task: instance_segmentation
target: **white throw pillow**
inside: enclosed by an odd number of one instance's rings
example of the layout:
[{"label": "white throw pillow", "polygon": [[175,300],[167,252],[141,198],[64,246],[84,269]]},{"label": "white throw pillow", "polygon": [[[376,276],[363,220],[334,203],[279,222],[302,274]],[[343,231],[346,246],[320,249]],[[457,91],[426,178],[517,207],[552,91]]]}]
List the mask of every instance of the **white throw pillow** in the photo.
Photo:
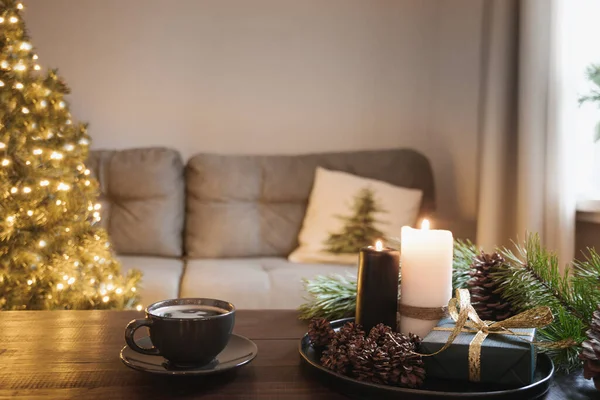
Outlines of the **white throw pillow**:
[{"label": "white throw pillow", "polygon": [[333,171],[318,167],[302,228],[299,234],[299,247],[290,254],[288,258],[291,262],[314,263],[356,264],[358,260],[358,249],[365,245],[373,245],[376,239],[388,236],[399,237],[402,225],[414,226],[420,210],[422,195],[422,190],[398,187],[385,182],[356,176],[345,172]]}]

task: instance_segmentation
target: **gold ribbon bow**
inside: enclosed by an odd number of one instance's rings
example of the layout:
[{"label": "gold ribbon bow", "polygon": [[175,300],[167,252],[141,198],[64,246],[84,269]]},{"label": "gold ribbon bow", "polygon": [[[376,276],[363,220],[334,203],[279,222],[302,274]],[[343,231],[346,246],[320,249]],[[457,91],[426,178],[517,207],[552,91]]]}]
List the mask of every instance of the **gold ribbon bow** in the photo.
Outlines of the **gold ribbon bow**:
[{"label": "gold ribbon bow", "polygon": [[455,326],[452,330],[448,340],[442,348],[433,354],[421,354],[424,356],[432,356],[440,353],[448,348],[462,331],[466,328],[468,332],[474,332],[476,333],[469,345],[469,380],[475,382],[480,381],[481,373],[481,350],[482,344],[490,333],[518,335],[510,330],[510,328],[541,328],[550,324],[553,320],[553,316],[550,308],[544,306],[531,309],[523,312],[505,320],[497,322],[491,321],[485,321],[480,318],[471,304],[469,291],[466,289],[456,289],[456,298],[451,299],[448,305],[448,310],[451,317],[455,322]]}]

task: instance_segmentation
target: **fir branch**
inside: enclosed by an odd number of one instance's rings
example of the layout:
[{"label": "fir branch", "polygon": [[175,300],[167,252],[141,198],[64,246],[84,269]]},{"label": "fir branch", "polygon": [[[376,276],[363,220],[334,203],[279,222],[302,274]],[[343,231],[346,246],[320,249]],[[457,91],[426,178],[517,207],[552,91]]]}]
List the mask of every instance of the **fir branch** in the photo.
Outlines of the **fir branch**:
[{"label": "fir branch", "polygon": [[579,308],[571,287],[568,270],[562,275],[559,270],[557,257],[541,246],[539,236],[532,234],[527,237],[523,245],[517,245],[517,255],[507,249],[501,250],[507,262],[493,274],[499,285],[499,292],[503,298],[511,303],[516,310],[522,311],[539,306],[549,306],[552,310],[555,320],[550,326],[539,330],[541,340],[554,342],[570,339],[574,342],[574,346],[564,349],[557,349],[547,351],[553,358],[558,368],[563,371],[570,371],[581,366],[578,356],[580,349],[579,345],[585,338],[585,330],[589,322],[586,312]]},{"label": "fir branch", "polygon": [[[532,275],[536,278],[540,285],[546,288],[548,292],[552,293],[563,308],[574,315],[580,320],[584,320],[587,318],[580,314],[576,307],[572,306],[571,303],[563,293],[559,290],[553,287],[552,283],[553,281],[548,282],[537,273],[535,269],[528,265],[523,266],[528,269]],[[562,280],[560,281],[568,282],[568,280],[565,276],[564,278],[558,278]],[[567,295],[570,299],[571,296],[568,293]],[[567,273],[568,276],[568,270]]]},{"label": "fir branch", "polygon": [[465,288],[468,288],[467,283],[471,277],[469,273],[475,256],[477,256],[479,249],[469,240],[456,239],[454,242],[453,269],[453,290]]},{"label": "fir branch", "polygon": [[300,319],[308,320],[319,317],[331,320],[339,319],[349,317],[354,315],[356,306],[356,278],[350,275],[344,276],[337,274],[326,276],[317,276],[313,280],[303,279],[303,281],[307,294],[306,298],[307,302],[299,307]]},{"label": "fir branch", "polygon": [[574,273],[578,276],[584,279],[588,279],[597,286],[600,285],[600,257],[597,253],[594,248],[588,248],[586,252],[583,253],[584,259],[582,260],[574,260]]},{"label": "fir branch", "polygon": [[578,309],[583,313],[586,321],[591,321],[595,310],[600,302],[600,256],[593,248],[589,248],[583,254],[584,260],[575,260],[571,282],[573,297],[573,301]]},{"label": "fir branch", "polygon": [[[507,262],[503,268],[495,274],[499,278],[504,278],[500,284],[502,288],[503,297],[508,298],[514,296],[514,304],[518,309],[523,310],[533,307],[541,300],[536,296],[540,293],[543,297],[542,301],[557,307],[563,307],[577,314],[577,310],[571,307],[567,275],[561,277],[556,256],[547,252],[541,245],[539,235],[533,234],[528,236],[523,245],[516,244],[517,254],[505,248],[501,251]],[[535,285],[535,289],[526,295],[518,291],[524,284],[524,280]],[[537,292],[535,297],[532,293]]]},{"label": "fir branch", "polygon": [[581,320],[574,318],[563,309],[559,309],[555,315],[555,321],[549,326],[539,331],[542,341],[555,342],[559,342],[567,338],[572,339],[576,343],[572,347],[560,349],[545,348],[541,347],[540,350],[549,355],[553,360],[557,368],[563,372],[570,372],[582,366],[579,358],[580,348],[579,344],[586,339],[584,333],[586,329],[586,325]]}]

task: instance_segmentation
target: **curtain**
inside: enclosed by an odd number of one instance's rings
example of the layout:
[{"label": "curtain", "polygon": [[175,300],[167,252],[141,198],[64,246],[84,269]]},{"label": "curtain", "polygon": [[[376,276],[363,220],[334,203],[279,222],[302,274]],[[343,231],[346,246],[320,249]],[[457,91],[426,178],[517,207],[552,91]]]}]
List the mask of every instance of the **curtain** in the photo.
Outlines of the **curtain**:
[{"label": "curtain", "polygon": [[482,68],[483,74],[480,116],[480,174],[477,243],[488,249],[524,238],[527,232],[537,232],[546,247],[557,254],[561,266],[573,259],[575,242],[576,193],[573,166],[575,153],[572,142],[573,113],[577,106],[577,94],[569,85],[575,72],[569,65],[570,19],[569,0],[524,0],[520,1],[488,0],[485,6],[482,51]]}]

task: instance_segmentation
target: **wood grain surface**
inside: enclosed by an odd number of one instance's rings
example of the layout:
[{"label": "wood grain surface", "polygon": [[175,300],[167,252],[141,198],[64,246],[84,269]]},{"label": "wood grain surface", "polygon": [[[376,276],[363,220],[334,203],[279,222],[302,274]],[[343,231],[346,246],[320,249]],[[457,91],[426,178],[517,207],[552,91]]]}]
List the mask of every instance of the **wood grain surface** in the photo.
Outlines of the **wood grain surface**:
[{"label": "wood grain surface", "polygon": [[[332,389],[309,368],[303,365],[298,354],[298,340],[306,330],[306,323],[298,321],[294,311],[267,310],[261,311],[239,310],[237,314],[235,332],[254,340],[260,352],[252,363],[235,371],[208,377],[179,377],[157,376],[131,370],[120,362],[119,353],[124,344],[124,328],[131,319],[143,317],[142,312],[90,311],[24,311],[0,313],[0,398],[55,399],[75,398],[90,399],[267,399],[329,399],[334,400],[346,398]],[[590,381],[586,381],[579,375],[558,378],[546,399],[551,400],[600,398]]]}]

